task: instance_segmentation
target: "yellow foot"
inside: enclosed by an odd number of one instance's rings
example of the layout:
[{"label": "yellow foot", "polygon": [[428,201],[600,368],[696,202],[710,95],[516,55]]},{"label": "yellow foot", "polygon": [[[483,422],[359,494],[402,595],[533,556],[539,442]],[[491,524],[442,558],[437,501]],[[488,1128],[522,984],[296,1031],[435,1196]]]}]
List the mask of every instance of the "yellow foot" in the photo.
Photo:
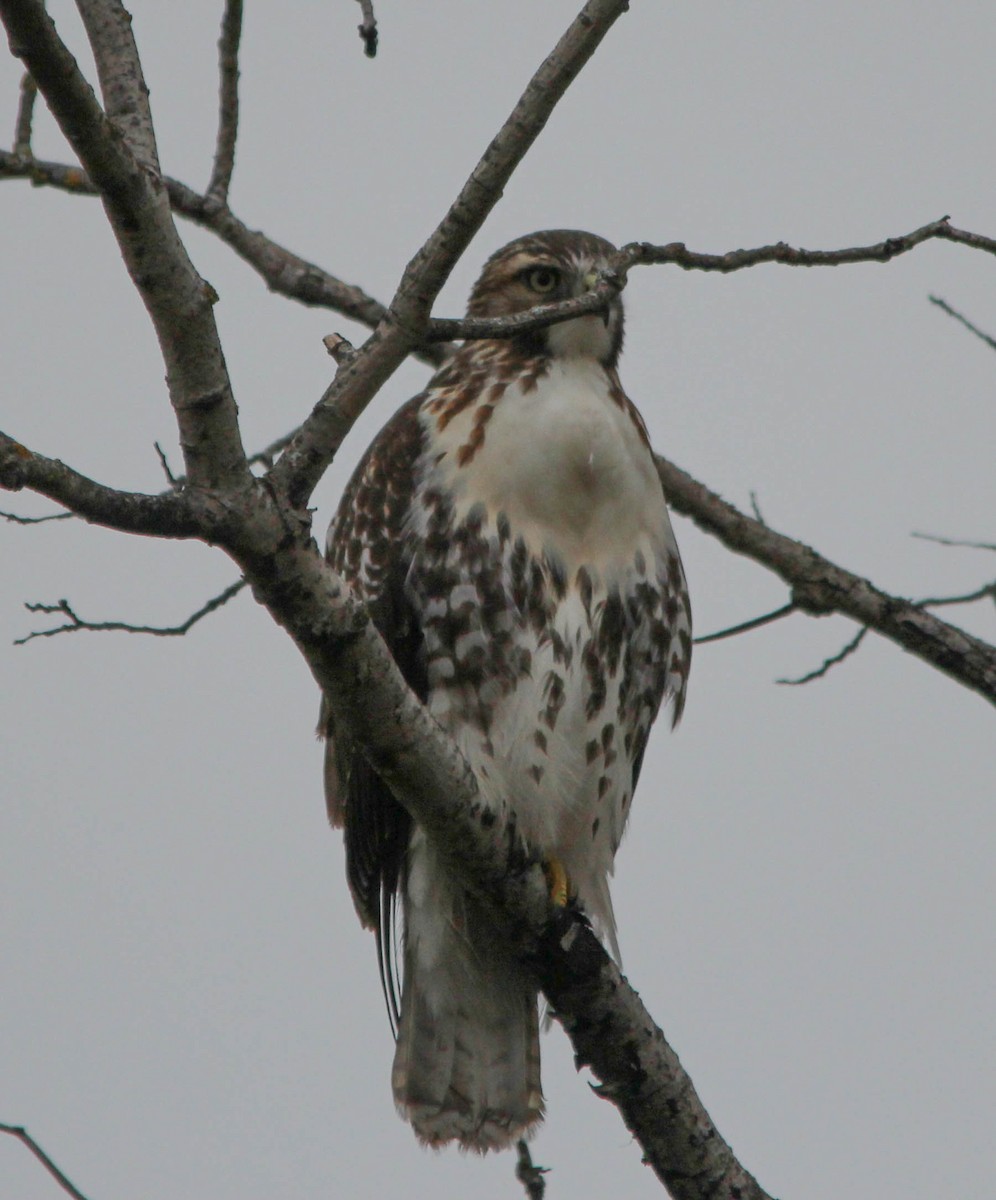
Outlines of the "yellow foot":
[{"label": "yellow foot", "polygon": [[549,889],[550,897],[553,904],[559,907],[566,907],[568,900],[568,893],[569,887],[567,874],[563,864],[557,859],[552,857],[543,863]]}]

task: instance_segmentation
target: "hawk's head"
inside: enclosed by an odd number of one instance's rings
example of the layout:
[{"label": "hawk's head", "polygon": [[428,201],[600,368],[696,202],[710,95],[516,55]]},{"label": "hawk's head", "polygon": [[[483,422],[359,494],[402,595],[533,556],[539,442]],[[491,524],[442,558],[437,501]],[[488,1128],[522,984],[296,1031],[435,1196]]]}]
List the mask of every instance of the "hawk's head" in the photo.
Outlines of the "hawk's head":
[{"label": "hawk's head", "polygon": [[[607,269],[616,248],[605,239],[583,231],[555,230],[529,234],[506,245],[489,258],[472,292],[468,308],[468,317],[493,317],[510,315],[541,304],[570,299],[591,290],[599,271]],[[623,339],[623,307],[618,295],[610,302],[604,314],[584,316],[522,336],[530,351],[565,357],[592,357],[610,368],[616,365]]]}]

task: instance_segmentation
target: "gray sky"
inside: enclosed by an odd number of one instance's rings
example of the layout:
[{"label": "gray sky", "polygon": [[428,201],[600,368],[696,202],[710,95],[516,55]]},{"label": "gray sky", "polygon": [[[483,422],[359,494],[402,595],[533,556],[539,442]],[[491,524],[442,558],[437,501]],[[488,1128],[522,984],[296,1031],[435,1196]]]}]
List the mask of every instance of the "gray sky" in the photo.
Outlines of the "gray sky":
[{"label": "gray sky", "polygon": [[[29,529],[0,524],[0,707],[0,1120],[24,1122],[91,1198],[347,1196],[501,1197],[518,1194],[511,1159],[424,1153],[392,1109],[390,1045],[371,939],[356,922],[321,799],[315,684],[287,639],[245,595],[181,641],[79,634],[12,648],[12,639],[45,624],[20,604],[68,597],[85,617],[173,624],[236,576],[222,554],[61,523]],[[811,670],[853,635],[848,621],[796,618],[696,652],[683,726],[654,734],[613,888],[626,972],[675,1046],[724,1136],[770,1192],[783,1197],[913,1199],[987,1194],[996,1111],[993,901],[994,716],[985,702],[877,637],[821,683],[785,689],[774,680]],[[949,213],[958,226],[996,235],[991,4],[779,3],[634,4],[564,100],[445,291],[437,313],[456,316],[484,257],[514,235],[550,226],[584,227],[616,240],[680,241],[715,252],[782,239],[819,249],[872,242]],[[996,355],[926,301],[933,291],[996,333],[996,270],[990,257],[938,243],[888,265],[805,271],[769,266],[723,279],[658,268],[633,272],[622,377],[662,451],[741,507],[755,490],[767,522],[898,595],[956,594],[992,578],[993,555],[912,540],[912,530],[993,541]],[[380,4],[381,54],[363,57],[353,2],[248,5],[242,62],[242,128],[231,203],[246,222],[384,299],[575,10],[578,0]],[[0,189],[3,355],[0,428],[110,485],[152,491],[162,486],[153,440],[179,458],[155,340],[96,203],[6,182]],[[270,296],[252,272],[206,234],[182,227],[196,264],[222,295],[217,310],[250,449],[292,428],[321,393],[332,370],[320,337],[350,323]],[[214,137],[218,4],[165,5],[133,4],[166,171],[203,188]],[[549,1118],[533,1147],[557,1196],[662,1195],[617,1116],[576,1077],[565,1036],[556,1028],[543,1041]],[[781,605],[785,588],[677,519],[700,634]],[[316,497],[322,530],[347,474],[374,431],[428,374],[409,365],[390,382],[351,436]],[[0,1197],[47,1200],[61,1194],[20,1145],[0,1140]],[[0,110],[12,130],[19,69],[0,59]],[[948,611],[980,637],[996,638],[992,606]],[[49,117],[39,113],[36,153],[68,157]],[[49,7],[88,62],[68,3]],[[42,513],[45,502],[3,493],[0,507]]]}]

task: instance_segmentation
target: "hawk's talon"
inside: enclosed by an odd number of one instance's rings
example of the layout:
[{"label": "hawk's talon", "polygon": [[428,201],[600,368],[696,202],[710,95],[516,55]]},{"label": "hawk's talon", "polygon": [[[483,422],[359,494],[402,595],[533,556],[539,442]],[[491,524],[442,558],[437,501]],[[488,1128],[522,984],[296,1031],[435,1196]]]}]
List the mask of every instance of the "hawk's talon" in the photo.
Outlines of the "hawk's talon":
[{"label": "hawk's talon", "polygon": [[567,906],[569,891],[569,883],[566,870],[559,859],[552,857],[544,861],[543,867],[547,882],[551,901],[555,906],[563,908]]}]

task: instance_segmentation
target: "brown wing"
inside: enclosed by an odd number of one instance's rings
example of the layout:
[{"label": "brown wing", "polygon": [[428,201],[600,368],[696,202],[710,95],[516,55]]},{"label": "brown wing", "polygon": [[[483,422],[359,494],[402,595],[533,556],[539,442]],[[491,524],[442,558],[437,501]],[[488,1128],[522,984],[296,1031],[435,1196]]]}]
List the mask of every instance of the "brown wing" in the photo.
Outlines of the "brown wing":
[{"label": "brown wing", "polygon": [[[424,701],[428,690],[421,650],[422,638],[416,615],[405,596],[404,583],[411,560],[411,547],[405,535],[423,437],[418,418],[421,395],[400,409],[372,443],[346,489],[329,530],[326,555],[331,565],[366,602],[372,617],[410,687]],[[354,903],[363,924],[375,931],[381,977],[389,1011],[396,1024],[398,1010],[393,941],[395,898],[402,879],[412,821],[343,729],[338,728],[328,702],[323,699],[318,732],[326,737],[325,790],[330,823],[344,829],[347,875]]]}]

